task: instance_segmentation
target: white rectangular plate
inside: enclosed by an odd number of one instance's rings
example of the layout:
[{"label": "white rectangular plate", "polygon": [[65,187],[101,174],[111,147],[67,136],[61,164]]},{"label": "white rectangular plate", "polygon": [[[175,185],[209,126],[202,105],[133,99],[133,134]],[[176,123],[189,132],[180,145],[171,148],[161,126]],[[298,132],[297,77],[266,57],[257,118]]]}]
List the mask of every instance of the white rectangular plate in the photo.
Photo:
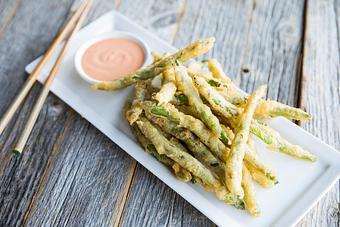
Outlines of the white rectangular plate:
[{"label": "white rectangular plate", "polygon": [[[206,192],[199,186],[178,181],[169,170],[152,157],[144,152],[136,142],[131,133],[128,125],[122,114],[121,110],[127,98],[131,96],[131,88],[113,92],[93,91],[88,84],[78,77],[73,62],[75,53],[79,46],[94,36],[110,30],[120,30],[132,32],[140,37],[154,50],[158,52],[174,52],[176,49],[115,11],[111,11],[85,27],[77,34],[51,89],[53,93],[59,97],[150,171],[219,226],[289,226],[294,224],[314,205],[339,177],[340,169],[340,154],[332,148],[289,121],[281,118],[272,122],[271,126],[281,133],[289,141],[303,147],[318,156],[318,161],[314,163],[296,160],[276,152],[268,151],[261,141],[255,140],[258,150],[264,161],[270,164],[276,170],[280,183],[271,189],[257,188],[258,201],[261,208],[262,216],[257,218],[251,217],[247,212],[238,210],[216,199],[214,194]],[[56,57],[54,55],[39,78],[40,83],[44,81]],[[26,71],[30,73],[39,60],[39,58],[26,67]]]}]

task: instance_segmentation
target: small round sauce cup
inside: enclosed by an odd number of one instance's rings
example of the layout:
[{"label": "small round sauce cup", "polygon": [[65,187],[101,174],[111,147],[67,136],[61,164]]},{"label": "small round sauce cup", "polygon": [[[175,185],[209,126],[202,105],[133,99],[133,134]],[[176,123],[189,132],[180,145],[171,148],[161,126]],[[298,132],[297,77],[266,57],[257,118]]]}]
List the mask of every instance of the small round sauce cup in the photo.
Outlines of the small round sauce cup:
[{"label": "small round sauce cup", "polygon": [[151,55],[149,49],[147,45],[142,39],[135,35],[127,32],[115,31],[110,31],[112,32],[108,32],[100,34],[94,38],[84,43],[76,52],[74,61],[75,67],[80,77],[87,82],[91,84],[93,84],[98,83],[104,81],[108,81],[106,80],[99,80],[92,77],[94,76],[89,75],[84,69],[83,62],[83,58],[86,53],[86,51],[94,45],[103,41],[111,39],[119,39],[131,41],[138,45],[143,51],[144,53],[144,62],[142,63],[140,68],[141,68],[147,65],[151,62]]}]

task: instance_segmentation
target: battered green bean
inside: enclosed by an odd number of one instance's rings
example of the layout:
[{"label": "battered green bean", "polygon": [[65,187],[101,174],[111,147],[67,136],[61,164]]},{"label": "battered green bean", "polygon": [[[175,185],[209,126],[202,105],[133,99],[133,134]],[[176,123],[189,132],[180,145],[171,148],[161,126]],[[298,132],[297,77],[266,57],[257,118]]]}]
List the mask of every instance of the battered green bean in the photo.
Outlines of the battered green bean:
[{"label": "battered green bean", "polygon": [[214,156],[208,148],[194,135],[188,130],[182,127],[178,127],[176,123],[170,121],[166,118],[161,117],[153,115],[150,111],[150,109],[148,106],[144,105],[145,114],[148,119],[155,124],[156,124],[165,132],[170,134],[185,143],[192,155],[205,165],[209,169],[216,174],[221,182],[224,182],[225,177],[224,174],[224,163]]},{"label": "battered green bean", "polygon": [[170,102],[173,98],[176,92],[177,88],[175,82],[174,84],[175,78],[173,68],[168,68],[163,71],[163,84],[160,90],[155,96],[155,100],[157,100],[159,104]]},{"label": "battered green bean", "polygon": [[[216,90],[229,102],[235,105],[243,105],[247,102],[247,98],[236,86],[231,80],[228,76],[226,76],[219,62],[215,59],[208,59],[207,62],[208,67],[212,74],[213,78],[208,74],[196,67],[189,68],[188,71],[191,76],[194,75],[202,77]],[[298,108],[291,107],[287,105],[275,101],[269,100],[261,100],[261,101],[255,111],[255,115],[267,115],[272,117],[281,116],[290,119],[305,121],[311,119],[311,115]]]},{"label": "battered green bean", "polygon": [[276,184],[278,184],[278,181],[275,181],[271,180],[267,177],[261,172],[248,163],[245,163],[245,165],[249,171],[254,181],[255,181],[261,186],[265,188],[270,188],[274,186]]},{"label": "battered green bean", "polygon": [[292,119],[304,121],[309,120],[311,119],[311,115],[300,109],[289,106],[272,100],[262,100],[259,104],[256,109],[255,114],[260,115],[268,115],[272,117],[281,116],[290,119]]},{"label": "battered green bean", "polygon": [[301,147],[297,145],[294,145],[288,142],[288,141],[281,137],[279,133],[278,133],[267,125],[266,124],[255,121],[253,121],[250,128],[251,132],[254,134],[267,144],[269,149],[280,151],[278,152],[284,153],[293,157],[300,159],[312,161],[316,161],[316,156],[309,152],[305,150]]},{"label": "battered green bean", "polygon": [[197,89],[193,85],[191,77],[187,73],[185,68],[181,66],[177,66],[179,67],[175,67],[175,72],[177,85],[178,89],[182,91],[184,95],[186,95],[188,99],[189,105],[195,108],[196,112],[199,114],[200,118],[212,131],[214,133],[221,138],[222,141],[227,145],[231,143],[231,141],[227,134],[223,130],[216,116],[214,116],[209,107],[204,104],[199,96]]},{"label": "battered green bean", "polygon": [[153,77],[159,74],[167,67],[175,62],[175,61],[184,62],[188,61],[189,59],[197,57],[205,53],[210,50],[213,46],[215,39],[212,37],[205,39],[196,41],[179,51],[158,61],[151,65],[137,71],[129,75],[127,75],[121,79],[110,81],[103,82],[95,84],[91,87],[94,89],[107,90],[115,90],[123,88],[128,86],[141,80],[145,80]]},{"label": "battered green bean", "polygon": [[244,200],[246,208],[246,209],[252,216],[256,216],[256,217],[260,215],[260,210],[257,203],[256,198],[255,188],[254,187],[251,176],[247,168],[244,166],[242,170],[242,187],[244,191]]},{"label": "battered green bean", "polygon": [[194,76],[193,79],[196,86],[199,91],[199,92],[209,103],[212,106],[219,109],[222,108],[223,114],[227,115],[229,117],[237,116],[239,114],[239,110],[232,104],[224,99],[221,95],[214,91],[213,89],[202,77]]},{"label": "battered green bean", "polygon": [[[267,115],[271,117],[275,117],[280,116],[290,119],[305,121],[311,119],[311,115],[298,108],[293,107],[271,100],[261,100],[255,111],[255,116],[258,115],[261,117],[261,115]],[[243,106],[247,101],[247,97],[243,94],[241,92],[231,81],[227,76],[224,76],[212,78],[208,78],[203,72],[199,73],[191,72],[190,76],[198,76],[204,78],[213,88],[215,90],[229,102],[235,105]],[[219,69],[213,69],[217,71]],[[220,79],[224,77],[224,80]]]},{"label": "battered green bean", "polygon": [[209,70],[212,74],[214,78],[220,79],[225,85],[226,86],[235,86],[229,77],[226,76],[224,72],[220,63],[215,59],[208,59],[207,61],[207,65]]},{"label": "battered green bean", "polygon": [[181,167],[176,163],[165,155],[160,155],[157,151],[155,147],[142,133],[139,129],[136,124],[134,124],[130,127],[132,127],[132,131],[135,135],[140,143],[147,153],[151,154],[153,156],[162,163],[167,166],[172,168],[173,169],[175,174],[178,179],[184,182],[189,182],[192,178],[190,172],[185,169]]},{"label": "battered green bean", "polygon": [[139,128],[142,132],[154,145],[159,154],[163,154],[178,163],[179,165],[188,170],[194,175],[198,177],[208,184],[213,186],[215,188],[221,187],[221,183],[211,174],[211,172],[196,159],[189,154],[183,151],[176,146],[172,144],[163,136],[159,132],[148,120],[144,119],[136,122]]},{"label": "battered green bean", "polygon": [[226,147],[220,140],[218,136],[217,136],[209,130],[203,122],[189,115],[186,115],[180,112],[171,104],[165,104],[161,106],[157,106],[151,102],[145,101],[144,104],[150,108],[150,112],[153,114],[164,117],[184,128],[188,129],[194,133],[195,135],[199,137],[202,142],[210,148],[214,155],[223,160],[225,159],[225,151]]},{"label": "battered green bean", "polygon": [[143,110],[143,109],[140,105],[140,103],[144,100],[147,93],[147,83],[144,81],[136,83],[135,88],[135,97],[133,101],[130,109],[126,111],[126,117],[128,121],[130,124],[131,125],[138,119]]},{"label": "battered green bean", "polygon": [[[258,137],[267,144],[270,148],[297,158],[306,160],[315,161],[316,157],[312,154],[299,146],[293,145],[283,138],[275,131],[268,126],[262,124],[255,120],[252,120],[250,128],[251,133],[252,133]],[[207,100],[213,109],[220,113],[231,123],[233,127],[237,127],[237,116],[234,112],[239,109],[230,103],[227,105],[221,105],[221,103],[213,101],[212,97],[218,97],[217,92],[212,89],[209,89],[209,84],[205,81],[200,79],[199,82],[201,83],[196,85],[201,95]],[[263,102],[264,101],[258,101]]]},{"label": "battered green bean", "polygon": [[247,142],[249,137],[250,127],[254,112],[257,105],[259,101],[264,94],[266,90],[266,86],[260,86],[249,98],[249,100],[243,112],[240,116],[239,124],[235,131],[236,131],[235,136],[232,143],[230,152],[226,161],[226,184],[230,192],[242,198],[243,198],[244,194],[243,190],[241,186],[242,180],[242,176],[243,160],[246,152]]}]

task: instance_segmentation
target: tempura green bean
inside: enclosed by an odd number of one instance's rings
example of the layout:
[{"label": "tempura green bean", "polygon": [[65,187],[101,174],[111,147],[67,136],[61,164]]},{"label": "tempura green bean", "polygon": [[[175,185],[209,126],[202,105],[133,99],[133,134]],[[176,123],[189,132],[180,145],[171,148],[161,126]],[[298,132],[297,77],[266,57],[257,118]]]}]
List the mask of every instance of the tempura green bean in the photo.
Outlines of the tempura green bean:
[{"label": "tempura green bean", "polygon": [[266,124],[255,121],[253,121],[250,128],[251,132],[258,137],[268,145],[268,148],[272,149],[299,159],[314,161],[316,160],[316,156],[301,147],[297,145],[294,145],[290,143],[285,139],[281,137],[279,133],[278,133],[267,125]]},{"label": "tempura green bean", "polygon": [[160,155],[157,151],[155,147],[142,133],[139,129],[136,124],[132,124],[132,130],[135,135],[140,143],[147,153],[151,154],[153,156],[162,163],[167,166],[173,169],[175,174],[178,179],[184,182],[189,182],[192,178],[190,172],[185,169],[181,167],[176,163],[165,155]]},{"label": "tempura green bean", "polygon": [[172,145],[169,140],[168,140],[163,136],[159,132],[148,120],[144,119],[136,122],[139,128],[142,132],[154,145],[159,154],[163,154],[176,162],[182,167],[190,171],[194,175],[198,177],[208,184],[216,188],[220,187],[221,183],[215,178],[209,170],[196,159],[189,154],[183,151],[176,146]]},{"label": "tempura green bean", "polygon": [[242,187],[244,191],[244,200],[246,208],[246,209],[251,215],[256,217],[260,215],[260,210],[256,200],[256,195],[254,186],[252,180],[251,176],[247,168],[244,166],[242,170]]},{"label": "tempura green bean", "polygon": [[175,67],[175,72],[177,85],[178,89],[182,91],[184,95],[188,98],[189,105],[195,108],[196,112],[199,114],[200,118],[212,131],[214,133],[221,138],[222,141],[227,145],[231,143],[231,141],[227,134],[223,130],[216,116],[214,116],[209,107],[204,104],[201,99],[197,90],[194,86],[191,77],[187,73],[185,68],[181,66],[177,66],[179,67]]},{"label": "tempura green bean", "polygon": [[130,109],[126,111],[126,117],[130,124],[131,125],[138,119],[143,110],[143,109],[140,105],[140,103],[144,100],[147,93],[147,88],[146,90],[147,85],[146,81],[144,81],[136,83],[135,88],[135,97],[133,101]]},{"label": "tempura green bean", "polygon": [[281,116],[286,118],[288,119],[292,119],[304,121],[309,120],[311,119],[311,115],[300,109],[283,104],[272,100],[262,100],[257,107],[255,113],[257,115],[268,115],[271,117]]},{"label": "tempura green bean", "polygon": [[241,188],[242,176],[243,160],[246,152],[247,142],[249,137],[250,127],[254,112],[257,105],[260,100],[264,94],[266,90],[266,86],[260,86],[249,98],[248,102],[243,112],[240,116],[239,124],[235,131],[235,137],[232,144],[228,157],[226,161],[226,184],[230,192],[242,198],[243,198],[244,194],[242,187]]},{"label": "tempura green bean", "polygon": [[218,176],[221,182],[224,182],[225,177],[224,174],[224,163],[214,156],[208,148],[194,135],[187,129],[180,127],[178,127],[176,123],[170,121],[166,118],[161,117],[151,114],[150,109],[146,106],[144,106],[145,110],[145,114],[148,119],[155,124],[156,124],[165,132],[170,134],[185,143],[192,155],[205,165],[209,169]]},{"label": "tempura green bean", "polygon": [[163,71],[163,84],[160,90],[155,96],[155,100],[157,100],[159,104],[161,104],[169,102],[172,100],[176,92],[177,88],[175,82],[175,76],[172,68],[168,68]]},{"label": "tempura green bean", "polygon": [[[304,159],[312,161],[315,161],[316,159],[314,155],[300,147],[296,145],[293,145],[286,140],[281,137],[278,133],[269,127],[255,120],[252,120],[250,128],[251,133],[252,133],[258,137],[273,149],[286,154],[300,159]],[[222,114],[233,126],[233,127],[237,127],[237,116],[234,111],[239,109],[230,103],[227,105],[221,105],[221,103],[213,101],[212,97],[219,97],[216,91],[208,88],[211,87],[205,81],[201,80],[194,80],[202,83],[197,84],[200,94],[205,97],[213,109]],[[259,102],[264,102],[260,100]]]}]

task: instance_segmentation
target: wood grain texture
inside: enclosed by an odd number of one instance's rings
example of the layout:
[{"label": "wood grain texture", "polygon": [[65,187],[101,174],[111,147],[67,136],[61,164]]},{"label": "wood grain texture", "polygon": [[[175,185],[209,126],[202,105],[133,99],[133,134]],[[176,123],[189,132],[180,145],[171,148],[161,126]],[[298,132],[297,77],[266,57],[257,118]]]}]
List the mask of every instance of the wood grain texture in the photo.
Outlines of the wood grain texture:
[{"label": "wood grain texture", "polygon": [[[36,98],[39,91],[40,85],[36,85],[22,109],[10,125],[14,130],[7,129],[0,139],[2,145],[0,155],[1,164],[0,191],[0,226],[18,226],[24,224],[32,226],[66,225],[90,225],[95,226],[99,224],[105,226],[112,224],[120,214],[119,208],[126,198],[126,185],[130,184],[131,178],[130,167],[136,163],[119,148],[53,95],[49,96],[31,136],[23,155],[17,159],[11,156],[10,149],[24,122],[32,104]],[[74,9],[76,4],[71,1],[59,1],[42,0],[38,1],[24,1],[19,7],[13,20],[0,41],[0,52],[6,54],[1,54],[0,79],[1,91],[0,109],[2,113],[25,79],[24,66],[45,51],[69,13],[70,9]],[[102,1],[96,1],[89,20],[93,19],[114,7],[114,1]]]},{"label": "wood grain texture", "polygon": [[[305,129],[315,135],[322,140],[340,150],[340,57],[340,1],[328,1],[309,0],[306,9],[306,25],[303,58],[301,93],[300,106],[312,114],[314,118],[312,121],[302,124]],[[297,226],[317,226],[338,227],[340,224],[339,183],[337,183],[305,217]]]},{"label": "wood grain texture", "polygon": [[296,105],[299,76],[299,64],[303,31],[303,10],[304,6],[303,1],[289,0],[291,1],[213,1],[209,2],[203,1],[188,1],[187,11],[180,25],[180,30],[175,42],[176,46],[182,46],[186,43],[202,37],[213,36],[217,38],[215,48],[203,58],[214,57],[218,59],[224,67],[225,71],[240,87],[248,92],[253,91],[255,87],[265,83],[269,83],[268,95],[269,97],[291,105]]},{"label": "wood grain texture", "polygon": [[[66,115],[63,114],[65,105],[50,97],[41,114],[38,122],[27,145],[24,155],[18,158],[13,158],[10,151],[14,141],[20,130],[33,102],[37,96],[39,85],[37,85],[21,110],[21,114],[16,116],[0,139],[1,148],[0,155],[1,164],[0,191],[0,210],[1,226],[16,226],[21,224],[23,220],[24,214],[30,203],[30,199],[32,198],[39,183],[40,177],[44,170],[54,146],[54,143],[63,129],[60,125],[65,123]],[[57,29],[60,24],[60,20],[65,14],[69,7],[69,3],[63,2],[61,8],[54,10],[53,14],[55,17],[50,19],[51,24],[42,23],[45,18],[31,17],[32,9],[27,5],[21,4],[17,10],[16,14],[6,32],[2,37],[0,41],[0,53],[7,53],[0,56],[1,67],[0,68],[0,83],[2,88],[0,91],[0,109],[2,113],[20,88],[25,76],[24,70],[24,66],[44,51],[55,34]],[[31,7],[45,11],[46,4],[39,2]],[[34,30],[30,26],[33,20],[39,29]],[[31,40],[40,36],[43,37],[35,42]]]},{"label": "wood grain texture", "polygon": [[5,32],[6,32],[14,17],[18,8],[21,3],[21,0],[10,1],[4,0],[0,0],[0,16],[1,14],[0,21],[0,39]]},{"label": "wood grain texture", "polygon": [[155,176],[139,164],[135,176],[129,195],[129,199],[126,204],[124,214],[121,220],[121,226],[131,227],[132,226],[202,226],[216,226],[212,222],[170,188],[163,183]]}]

